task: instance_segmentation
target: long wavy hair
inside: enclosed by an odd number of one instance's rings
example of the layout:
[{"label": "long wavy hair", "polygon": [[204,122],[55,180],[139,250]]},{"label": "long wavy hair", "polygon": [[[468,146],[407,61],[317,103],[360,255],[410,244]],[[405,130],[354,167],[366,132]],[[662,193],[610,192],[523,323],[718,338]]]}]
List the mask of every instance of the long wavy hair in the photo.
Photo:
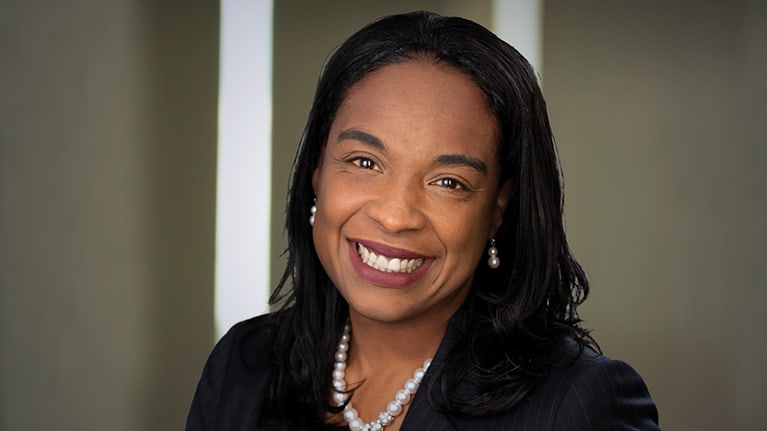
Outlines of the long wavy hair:
[{"label": "long wavy hair", "polygon": [[264,404],[263,416],[289,421],[298,427],[323,428],[327,414],[340,411],[328,401],[334,350],[348,315],[348,306],[331,282],[317,257],[308,220],[314,196],[311,180],[338,109],[349,89],[371,72],[391,64],[426,59],[456,68],[470,78],[483,93],[500,129],[498,155],[501,166],[501,181],[511,181],[511,198],[495,238],[504,263],[495,271],[482,264],[477,266],[467,301],[471,304],[464,335],[450,353],[449,361],[437,370],[430,383],[438,388],[453,388],[470,377],[476,392],[462,399],[452,391],[443,390],[440,409],[459,415],[488,415],[513,408],[557,363],[557,350],[565,336],[575,340],[580,350],[596,344],[581,326],[576,308],[588,296],[588,283],[584,273],[569,251],[563,226],[563,196],[559,164],[543,96],[533,69],[520,53],[485,28],[469,20],[422,11],[382,18],[362,28],[337,48],[324,67],[294,163],[287,202],[287,267],[270,301],[279,308],[272,353],[273,373]]}]

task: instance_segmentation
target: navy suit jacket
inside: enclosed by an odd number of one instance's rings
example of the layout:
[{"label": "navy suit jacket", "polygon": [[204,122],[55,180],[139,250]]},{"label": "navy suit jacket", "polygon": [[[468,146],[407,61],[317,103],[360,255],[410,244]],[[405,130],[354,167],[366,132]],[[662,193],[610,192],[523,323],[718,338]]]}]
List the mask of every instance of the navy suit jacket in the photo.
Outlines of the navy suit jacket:
[{"label": "navy suit jacket", "polygon": [[[432,405],[426,393],[427,384],[422,384],[412,401],[401,426],[401,431],[453,431],[462,430],[483,431],[540,430],[659,430],[657,410],[641,377],[628,365],[620,361],[613,360],[587,349],[577,360],[564,367],[555,368],[526,398],[511,410],[502,414],[478,418],[456,417],[444,414]],[[268,314],[239,323],[232,328],[214,348],[204,368],[187,420],[186,431],[291,430],[285,423],[259,424],[262,397],[270,375],[268,348],[271,338],[273,320]],[[434,359],[432,368],[443,360],[460,334],[451,324]],[[565,343],[565,351],[576,352],[575,343],[571,341]],[[433,392],[433,399],[439,399],[439,393]]]}]

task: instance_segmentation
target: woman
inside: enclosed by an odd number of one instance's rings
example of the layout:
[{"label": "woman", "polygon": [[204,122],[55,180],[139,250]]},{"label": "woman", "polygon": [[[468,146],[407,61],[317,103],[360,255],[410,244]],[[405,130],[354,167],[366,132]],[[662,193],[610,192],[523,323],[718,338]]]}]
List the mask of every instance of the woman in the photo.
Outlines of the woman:
[{"label": "woman", "polygon": [[187,430],[294,429],[408,430],[657,429],[657,413],[642,379],[627,365],[600,355],[594,341],[580,325],[577,309],[589,292],[585,275],[568,250],[562,223],[562,196],[557,159],[544,101],[531,66],[517,51],[474,22],[424,12],[382,18],[352,35],[329,59],[321,78],[294,168],[287,209],[288,265],[271,301],[280,311],[237,324],[216,346],[205,367],[187,423]]}]

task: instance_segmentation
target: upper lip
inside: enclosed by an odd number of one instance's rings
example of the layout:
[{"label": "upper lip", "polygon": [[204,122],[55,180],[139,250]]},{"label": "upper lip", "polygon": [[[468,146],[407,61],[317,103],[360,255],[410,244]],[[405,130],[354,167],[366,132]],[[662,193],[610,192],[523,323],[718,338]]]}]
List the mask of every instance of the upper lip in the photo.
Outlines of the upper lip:
[{"label": "upper lip", "polygon": [[351,239],[352,242],[362,244],[365,248],[376,253],[377,254],[392,258],[407,259],[411,259],[426,258],[426,256],[404,249],[399,248],[368,240]]}]

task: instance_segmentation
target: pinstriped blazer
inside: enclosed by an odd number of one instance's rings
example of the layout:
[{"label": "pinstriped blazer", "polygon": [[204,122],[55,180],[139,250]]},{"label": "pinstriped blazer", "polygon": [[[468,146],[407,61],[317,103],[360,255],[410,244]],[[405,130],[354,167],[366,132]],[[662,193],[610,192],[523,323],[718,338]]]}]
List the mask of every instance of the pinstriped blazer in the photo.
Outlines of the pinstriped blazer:
[{"label": "pinstriped blazer", "polygon": [[[656,408],[641,377],[628,365],[587,350],[572,365],[554,369],[547,378],[520,403],[511,410],[500,415],[477,418],[465,418],[446,415],[433,406],[429,399],[440,400],[436,389],[429,398],[426,393],[428,384],[421,385],[408,410],[401,426],[401,431],[441,431],[586,430],[658,430],[658,416]],[[205,366],[187,420],[186,431],[293,430],[286,423],[259,424],[262,396],[270,375],[269,362],[265,354],[270,341],[270,314],[242,322],[234,326],[216,345]],[[451,324],[433,362],[434,366],[442,362],[459,335]],[[575,342],[570,342],[564,348],[575,353]]]}]

